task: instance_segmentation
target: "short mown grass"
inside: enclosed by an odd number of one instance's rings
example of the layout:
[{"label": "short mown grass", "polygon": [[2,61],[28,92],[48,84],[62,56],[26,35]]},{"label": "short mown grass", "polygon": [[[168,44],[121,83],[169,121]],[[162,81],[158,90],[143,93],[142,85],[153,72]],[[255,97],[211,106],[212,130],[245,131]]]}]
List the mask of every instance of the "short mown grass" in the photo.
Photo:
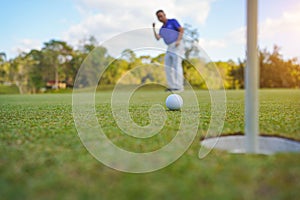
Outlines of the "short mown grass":
[{"label": "short mown grass", "polygon": [[[155,172],[144,174],[133,174],[120,172],[107,167],[95,159],[85,148],[77,134],[72,115],[72,94],[9,95],[0,95],[0,199],[298,199],[300,195],[300,154],[292,153],[281,153],[270,156],[229,154],[225,152],[214,150],[202,160],[198,159],[199,141],[203,133],[208,127],[210,116],[210,99],[207,91],[196,91],[199,102],[200,114],[200,124],[197,135],[191,146],[183,156],[175,162],[165,168]],[[264,134],[276,135],[300,140],[300,90],[260,90],[260,131]],[[110,97],[111,91],[107,90],[96,93],[96,113],[105,134],[117,145],[128,150],[138,152],[145,152],[157,149],[166,144],[171,140],[180,123],[181,112],[166,112],[168,118],[160,135],[149,139],[135,139],[122,135],[122,131],[117,127],[111,112]],[[138,90],[130,101],[130,110],[133,120],[142,126],[147,125],[149,121],[148,110],[154,102],[164,106],[164,101],[168,94],[160,90]],[[222,133],[227,134],[244,133],[244,91],[240,91],[227,91],[227,107],[226,118]]]}]

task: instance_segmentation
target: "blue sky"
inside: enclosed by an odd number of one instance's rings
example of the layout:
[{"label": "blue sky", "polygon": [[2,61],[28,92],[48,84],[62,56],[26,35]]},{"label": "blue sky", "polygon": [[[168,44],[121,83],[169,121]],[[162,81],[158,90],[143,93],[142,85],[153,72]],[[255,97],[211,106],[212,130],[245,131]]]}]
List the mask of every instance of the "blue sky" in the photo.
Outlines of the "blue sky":
[{"label": "blue sky", "polygon": [[[7,0],[2,0],[1,5],[0,20],[1,25],[0,38],[0,52],[5,52],[10,59],[15,56],[21,51],[27,51],[33,48],[41,48],[44,42],[54,39],[64,40],[73,46],[77,46],[79,41],[91,35],[95,36],[100,43],[120,33],[140,28],[150,27],[153,21],[159,24],[154,14],[157,9],[164,9],[169,18],[175,17],[181,24],[188,23],[197,28],[200,34],[199,42],[201,46],[213,60],[243,59],[245,54],[245,34],[246,12],[246,0],[154,0],[150,1],[132,0],[122,1],[114,0]],[[259,47],[271,50],[274,44],[279,45],[285,58],[300,57],[300,48],[297,41],[300,34],[300,30],[299,26],[300,22],[300,2],[296,0],[259,0]]]}]

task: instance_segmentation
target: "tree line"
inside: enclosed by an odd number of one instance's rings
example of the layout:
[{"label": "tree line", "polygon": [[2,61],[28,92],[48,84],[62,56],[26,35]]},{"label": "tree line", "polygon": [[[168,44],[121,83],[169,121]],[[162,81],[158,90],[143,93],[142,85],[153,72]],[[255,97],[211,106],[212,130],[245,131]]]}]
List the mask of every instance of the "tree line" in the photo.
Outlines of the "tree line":
[{"label": "tree line", "polygon": [[[79,69],[84,60],[95,47],[97,47],[97,56],[98,65],[109,65],[108,69],[104,73],[99,83],[106,85],[115,84],[124,73],[142,64],[147,65],[158,63],[163,65],[164,59],[164,53],[153,57],[145,55],[137,56],[134,51],[127,49],[122,53],[123,57],[117,59],[109,55],[105,47],[98,47],[96,39],[93,37],[83,41],[76,49],[64,41],[58,40],[52,40],[45,42],[41,50],[34,49],[27,53],[24,52],[11,59],[7,59],[4,52],[0,53],[0,84],[14,84],[18,87],[21,94],[43,92],[46,88],[59,89],[62,82],[67,87],[72,87]],[[274,46],[271,52],[266,49],[259,50],[260,78],[260,88],[300,88],[300,66],[296,58],[285,60],[278,46]],[[186,49],[185,60],[183,61],[184,75],[186,80],[193,86],[203,89],[207,87],[203,77],[195,68],[195,64],[199,64],[202,60],[196,57],[200,50],[193,45],[197,40],[198,37],[197,30],[187,29],[192,36],[184,40]],[[237,63],[232,60],[226,61],[218,61],[214,63],[223,79],[223,84],[226,89],[240,89],[244,88],[244,72],[246,65],[246,60],[239,60]],[[130,83],[137,84],[147,81],[156,81],[163,78],[164,74],[148,71],[146,67],[140,74]],[[82,77],[81,83],[88,85],[91,77],[96,76],[92,70],[89,72],[92,76]],[[206,69],[212,63],[206,63]]]}]

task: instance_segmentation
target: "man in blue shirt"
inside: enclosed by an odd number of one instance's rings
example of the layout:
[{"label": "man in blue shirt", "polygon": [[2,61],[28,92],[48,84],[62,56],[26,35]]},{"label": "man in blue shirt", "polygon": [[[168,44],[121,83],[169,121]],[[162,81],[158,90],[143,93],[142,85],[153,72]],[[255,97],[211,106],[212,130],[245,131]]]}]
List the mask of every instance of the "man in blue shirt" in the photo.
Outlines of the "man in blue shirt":
[{"label": "man in blue shirt", "polygon": [[156,33],[155,27],[155,23],[153,23],[153,29],[155,37],[158,41],[161,37],[168,46],[167,51],[165,57],[165,68],[168,85],[168,91],[176,91],[180,92],[184,90],[183,83],[182,57],[184,52],[184,47],[182,42],[182,38],[184,30],[182,26],[178,22],[176,19],[167,19],[167,18],[163,10],[158,10],[156,13],[158,20],[163,23],[163,24],[159,31],[159,34]]}]

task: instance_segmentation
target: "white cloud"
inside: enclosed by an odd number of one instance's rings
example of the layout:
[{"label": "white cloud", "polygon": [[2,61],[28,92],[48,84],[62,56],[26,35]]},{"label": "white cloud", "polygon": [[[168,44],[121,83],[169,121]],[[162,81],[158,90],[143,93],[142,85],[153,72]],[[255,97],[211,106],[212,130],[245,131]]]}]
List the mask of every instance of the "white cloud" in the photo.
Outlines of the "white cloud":
[{"label": "white cloud", "polygon": [[208,39],[200,38],[199,41],[199,45],[205,49],[212,50],[218,48],[216,49],[221,49],[226,47],[227,46],[226,42],[222,39]]},{"label": "white cloud", "polygon": [[76,0],[78,10],[82,16],[81,22],[75,25],[71,26],[68,30],[63,33],[63,39],[74,45],[80,40],[85,37],[92,35],[96,37],[101,42],[121,33],[140,28],[152,27],[151,23],[157,21],[155,13],[158,9],[164,9],[168,18],[174,18],[178,19],[180,23],[190,22],[191,18],[196,23],[201,24],[205,23],[207,17],[210,10],[210,4],[215,0],[204,0],[200,1],[188,0],[184,1],[174,0],[153,0],[149,1],[133,0],[124,1],[114,0]]},{"label": "white cloud", "polygon": [[234,30],[228,33],[228,35],[226,37],[226,41],[231,44],[235,44],[246,45],[246,27],[241,27],[239,28]]},{"label": "white cloud", "polygon": [[155,17],[155,11],[159,9],[164,9],[168,17],[174,17],[183,19],[188,16],[193,19],[198,23],[204,23],[206,19],[210,9],[210,3],[215,0],[204,0],[200,1],[188,0],[183,1],[179,0],[163,0],[165,1],[157,0],[148,1],[134,0],[123,1],[113,0],[77,0],[79,10],[83,13],[89,13],[83,11],[86,10],[97,12],[100,12],[107,15],[112,15],[118,21],[118,16],[130,13],[134,15],[134,18],[131,19],[135,21],[139,19],[151,19]]},{"label": "white cloud", "polygon": [[[300,32],[300,11],[300,3],[291,10],[283,12],[280,17],[276,18],[268,18],[260,22],[258,26],[258,44],[260,48],[266,48],[271,51],[275,44],[281,47],[281,52],[285,58],[291,58],[296,57],[300,58],[300,46],[295,44],[298,43]],[[210,41],[205,39],[203,42],[203,46],[213,47],[217,50],[227,48],[229,49],[233,46],[237,47],[238,45],[244,47],[238,49],[245,51],[246,45],[246,26],[243,26],[232,31],[228,33],[222,38],[215,40]],[[243,55],[242,51],[239,55]]]},{"label": "white cloud", "polygon": [[[260,37],[263,39],[278,38],[278,36],[288,35],[299,36],[300,30],[300,25],[299,27],[300,21],[300,14],[299,10],[300,8],[300,4],[298,4],[293,10],[286,12],[284,12],[280,18],[275,19],[271,19],[269,18],[260,25]],[[287,38],[285,39],[289,39],[291,38]]]},{"label": "white cloud", "polygon": [[10,50],[10,54],[13,55],[17,55],[22,52],[28,52],[33,49],[35,49],[40,50],[41,48],[42,42],[38,40],[34,39],[30,39],[26,38],[19,41],[18,41],[16,46],[11,48]]},{"label": "white cloud", "polygon": [[259,29],[259,35],[260,43],[261,47],[271,49],[274,44],[275,44],[282,48],[282,53],[284,57],[289,58],[296,57],[300,58],[300,48],[299,44],[300,26],[299,27],[300,21],[300,3],[296,4],[292,10],[287,11],[282,14],[281,17],[274,19],[269,18],[260,24]]},{"label": "white cloud", "polygon": [[[260,48],[267,48],[268,50],[272,50],[274,44],[281,46],[281,52],[285,58],[289,58],[296,57],[300,58],[300,46],[295,44],[299,43],[298,42],[300,33],[300,11],[300,3],[297,4],[293,8],[282,13],[276,18],[269,18],[261,20],[258,25],[258,44]],[[209,52],[213,52],[212,54],[218,57],[226,59],[234,57],[231,55],[233,55],[237,58],[242,58],[245,56],[246,48],[246,25],[245,25],[223,34],[223,36],[213,39],[200,39],[200,44]]]}]

